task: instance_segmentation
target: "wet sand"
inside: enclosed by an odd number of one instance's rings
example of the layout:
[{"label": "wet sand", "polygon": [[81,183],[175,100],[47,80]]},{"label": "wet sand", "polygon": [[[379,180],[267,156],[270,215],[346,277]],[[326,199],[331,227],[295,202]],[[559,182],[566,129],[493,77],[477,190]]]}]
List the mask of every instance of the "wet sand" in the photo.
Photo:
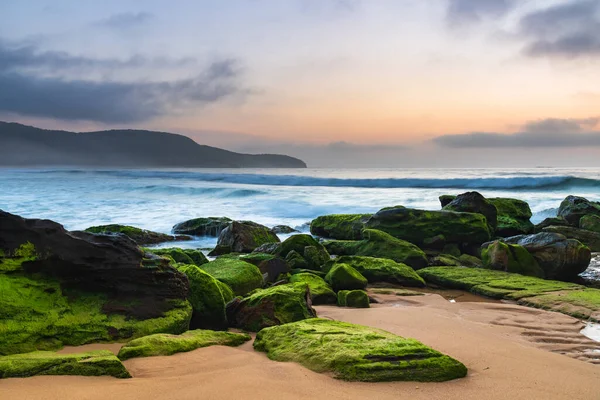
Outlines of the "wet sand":
[{"label": "wet sand", "polygon": [[572,358],[599,345],[579,333],[582,322],[564,315],[509,304],[464,302],[451,303],[436,294],[399,299],[394,296],[378,296],[382,302],[369,309],[346,309],[326,306],[316,307],[320,316],[381,328],[403,336],[413,337],[463,362],[469,369],[468,378],[442,383],[397,382],[393,383],[355,383],[339,381],[322,374],[315,373],[296,364],[270,361],[264,354],[253,351],[250,343],[238,348],[216,346],[165,357],[155,357],[127,360],[125,364],[135,378],[123,380],[107,377],[79,377],[65,376],[0,380],[0,399],[34,399],[60,400],[111,399],[164,399],[175,400],[198,399],[339,399],[497,399],[600,399],[600,366],[589,362],[594,357],[588,357],[583,361]]}]

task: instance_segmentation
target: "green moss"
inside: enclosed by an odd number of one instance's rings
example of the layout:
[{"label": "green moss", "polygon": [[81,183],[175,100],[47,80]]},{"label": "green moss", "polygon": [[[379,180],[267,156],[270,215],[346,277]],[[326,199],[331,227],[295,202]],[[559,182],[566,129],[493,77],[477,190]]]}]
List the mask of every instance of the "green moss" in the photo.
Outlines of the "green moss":
[{"label": "green moss", "polygon": [[577,318],[584,319],[596,322],[600,322],[600,289],[587,288],[582,290],[575,290],[552,292],[533,297],[524,298],[519,300],[519,303],[525,305],[563,313]]},{"label": "green moss", "polygon": [[498,216],[503,215],[509,216],[516,219],[520,219],[529,220],[532,216],[532,212],[527,202],[521,200],[510,198],[488,198],[487,200],[495,206],[498,212]]},{"label": "green moss", "polygon": [[315,305],[322,304],[335,304],[337,300],[337,296],[330,286],[326,283],[324,279],[311,273],[300,273],[291,276],[289,281],[292,283],[303,283],[309,286],[312,303]]},{"label": "green moss", "polygon": [[278,361],[291,361],[296,362],[316,372],[332,372],[336,378],[353,381],[445,381],[466,376],[467,370],[463,364],[430,348],[415,340],[394,335],[388,332],[364,326],[323,319],[311,319],[303,321],[264,329],[258,333],[254,345],[255,349],[266,352],[270,359]]},{"label": "green moss", "polygon": [[459,258],[459,260],[461,264],[461,266],[474,267],[482,267],[483,263],[481,259],[477,257],[470,255],[466,254],[462,254]]},{"label": "green moss", "polygon": [[357,244],[353,255],[362,256],[366,256],[378,258],[386,258],[401,263],[405,264],[415,269],[423,268],[428,265],[427,257],[423,251],[415,245],[403,240],[395,238],[384,232],[372,229],[367,229],[363,231],[364,239]]},{"label": "green moss", "polygon": [[366,278],[350,265],[341,263],[338,263],[333,265],[329,272],[326,275],[325,279],[332,287],[334,291],[344,290],[365,289],[368,282]]},{"label": "green moss", "polygon": [[244,295],[253,290],[263,286],[263,278],[259,269],[254,265],[241,260],[224,258],[219,258],[199,267],[217,279],[226,284],[232,289],[235,295]]},{"label": "green moss", "polygon": [[59,354],[52,352],[47,352],[41,351],[22,354],[17,354],[0,357],[0,378],[21,377],[26,377],[38,375],[66,375],[99,376],[107,375],[119,378],[130,378],[131,376],[119,359],[111,351],[101,350],[75,354]]},{"label": "green moss", "polygon": [[110,299],[105,295],[64,290],[57,280],[40,276],[29,276],[14,273],[0,275],[0,292],[2,296],[0,303],[0,354],[26,353],[36,350],[46,350],[57,349],[64,345],[80,345],[93,342],[109,342],[161,332],[180,333],[188,329],[191,316],[190,302],[172,301],[168,309],[161,317],[144,320],[136,320],[119,313],[106,314],[102,311],[108,303],[112,309],[126,309],[129,304]]},{"label": "green moss", "polygon": [[35,247],[32,243],[28,242],[23,244],[13,251],[6,254],[0,248],[0,273],[7,272],[11,272],[21,270],[22,265],[24,262],[33,261],[37,258],[37,253]]},{"label": "green moss", "polygon": [[422,287],[426,285],[421,277],[410,267],[404,264],[396,262],[392,260],[384,258],[377,258],[361,256],[342,256],[330,262],[332,266],[337,263],[341,263],[349,265],[355,269],[367,279],[369,283],[375,283],[384,282],[396,284],[404,286],[415,287]]},{"label": "green moss", "polygon": [[370,307],[368,294],[363,290],[340,290],[338,293],[337,302],[338,306],[342,307],[363,308],[368,308]]},{"label": "green moss", "polygon": [[579,228],[595,232],[600,233],[600,216],[592,214],[588,214],[590,215],[583,215],[579,221]]},{"label": "green moss", "polygon": [[337,214],[333,215],[327,215],[318,217],[311,222],[310,229],[312,234],[322,237],[343,240],[360,240],[362,237],[362,232],[365,223],[371,216],[371,214]]},{"label": "green moss", "polygon": [[327,250],[330,254],[341,256],[344,255],[354,255],[358,251],[358,247],[362,244],[362,241],[348,240],[329,240],[323,242],[323,245]]},{"label": "green moss", "polygon": [[482,256],[483,266],[486,268],[516,273],[523,275],[532,276],[543,278],[545,274],[543,270],[533,256],[522,246],[514,244],[509,244],[499,241],[494,241],[482,250]]},{"label": "green moss", "polygon": [[438,255],[430,258],[429,261],[429,265],[432,266],[461,266],[463,265],[460,260],[456,257],[452,255],[446,254],[440,254]]},{"label": "green moss", "polygon": [[123,346],[119,351],[118,358],[122,360],[138,357],[161,356],[166,356],[178,353],[191,351],[200,348],[214,345],[229,346],[236,347],[250,340],[250,336],[246,334],[207,330],[191,330],[180,335],[162,334],[156,334],[147,336],[132,340]]},{"label": "green moss", "polygon": [[464,290],[494,298],[503,298],[516,300],[522,298],[541,294],[552,291],[581,289],[582,286],[570,283],[548,280],[500,271],[474,268],[454,267],[430,267],[417,272],[427,282],[448,288]]},{"label": "green moss", "polygon": [[297,234],[289,237],[276,248],[275,255],[286,259],[292,268],[303,268],[315,270],[319,270],[322,265],[331,258],[324,246],[311,236],[306,234]]},{"label": "green moss", "polygon": [[172,258],[176,263],[181,264],[193,264],[199,266],[205,264],[209,262],[208,260],[201,251],[192,249],[170,248],[163,248],[159,249],[143,249],[160,256],[168,256]]},{"label": "green moss", "polygon": [[140,245],[159,243],[174,240],[173,236],[165,234],[142,229],[133,226],[114,224],[109,225],[93,226],[85,230],[86,232],[98,234],[104,234],[119,233],[129,237],[130,238]]},{"label": "green moss", "polygon": [[258,331],[263,328],[271,326],[293,322],[314,317],[315,315],[314,310],[307,304],[308,292],[308,286],[304,283],[293,283],[289,284],[273,286],[269,288],[255,291],[249,296],[243,299],[237,308],[236,313],[231,320],[236,327],[250,331]]}]

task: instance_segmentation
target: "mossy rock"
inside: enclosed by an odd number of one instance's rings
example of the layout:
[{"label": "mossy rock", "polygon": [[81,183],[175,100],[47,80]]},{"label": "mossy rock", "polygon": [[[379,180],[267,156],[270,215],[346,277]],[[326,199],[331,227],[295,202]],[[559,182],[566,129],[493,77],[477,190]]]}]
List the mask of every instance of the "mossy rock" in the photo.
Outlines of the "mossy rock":
[{"label": "mossy rock", "polygon": [[238,259],[226,258],[218,258],[208,263],[201,265],[200,268],[227,285],[232,289],[235,295],[242,296],[254,290],[263,286],[263,277],[259,269],[254,265]]},{"label": "mossy rock", "polygon": [[388,234],[382,231],[371,229],[365,229],[363,232],[364,239],[360,241],[356,244],[354,253],[349,255],[376,257],[374,258],[385,258],[408,265],[414,269],[418,269],[428,266],[428,261],[426,255],[419,247],[409,242],[395,238]]},{"label": "mossy rock", "polygon": [[208,263],[209,261],[206,257],[201,251],[193,249],[171,248],[162,248],[158,249],[144,249],[144,250],[160,256],[167,256],[171,258],[175,263],[182,264],[191,264],[199,266]]},{"label": "mossy rock", "polygon": [[226,228],[222,230],[219,236],[217,245],[221,248],[230,248],[231,252],[240,253],[250,253],[257,248],[265,243],[276,242],[280,241],[277,235],[266,226],[250,221],[232,221]]},{"label": "mossy rock", "polygon": [[309,287],[312,304],[316,305],[323,304],[335,304],[337,301],[337,297],[335,293],[323,278],[312,273],[305,272],[292,275],[289,281],[291,283],[304,283]]},{"label": "mossy rock", "polygon": [[433,256],[429,258],[429,266],[461,266],[463,265],[459,259],[459,258],[449,254],[438,254],[440,255]]},{"label": "mossy rock", "polygon": [[368,294],[363,290],[340,290],[337,295],[337,302],[338,306],[342,307],[361,308],[368,308],[370,307]]},{"label": "mossy rock", "polygon": [[596,322],[600,322],[600,289],[588,288],[587,289],[552,292],[533,297],[523,298],[519,300],[519,304],[559,312],[581,319]]},{"label": "mossy rock", "polygon": [[320,270],[322,265],[329,261],[330,256],[325,247],[310,235],[304,234],[299,234],[291,236],[281,243],[274,252],[274,254],[285,259],[289,263],[291,268],[302,268],[314,270]]},{"label": "mossy rock", "polygon": [[422,287],[426,285],[421,277],[410,267],[405,264],[399,263],[389,259],[383,258],[378,258],[362,256],[343,256],[331,261],[326,265],[325,269],[328,270],[337,264],[345,264],[352,267],[367,279],[369,283],[377,283],[384,282],[396,284],[404,286],[415,287]]},{"label": "mossy rock", "polygon": [[190,289],[189,300],[193,308],[193,312],[190,326],[194,329],[200,328],[221,330],[227,328],[227,322],[225,308],[226,304],[233,298],[232,290],[212,276],[195,265],[184,265],[178,267],[178,270],[187,276],[190,284]]},{"label": "mossy rock", "polygon": [[558,217],[548,217],[550,218],[546,218],[541,222],[535,225],[534,226],[534,233],[538,233],[542,232],[543,228],[551,226],[569,226],[569,224],[564,218]]},{"label": "mossy rock", "polygon": [[536,296],[547,292],[582,289],[583,286],[571,283],[549,280],[500,271],[476,268],[456,267],[430,267],[418,271],[419,275],[429,284],[434,284],[446,288],[463,290],[493,298],[517,300],[526,297]]},{"label": "mossy rock", "polygon": [[340,290],[353,290],[357,289],[361,290],[365,289],[368,283],[366,278],[350,265],[341,263],[336,263],[331,267],[324,280],[330,284],[334,291],[338,292]]},{"label": "mossy rock", "polygon": [[490,232],[494,232],[497,226],[497,220],[498,212],[495,206],[482,195],[475,191],[467,192],[459,195],[442,209],[444,210],[460,212],[477,213],[485,216],[487,223],[490,228]]},{"label": "mossy rock", "polygon": [[417,245],[422,245],[424,241],[437,235],[443,235],[447,243],[466,244],[474,244],[479,245],[490,240],[491,234],[486,219],[482,214],[474,213],[447,211],[434,211],[411,209],[400,206],[396,206],[382,209],[372,216],[365,226],[371,229],[377,229],[385,232],[396,238],[408,241]]},{"label": "mossy rock", "polygon": [[[580,242],[584,245],[590,248],[591,251],[596,252],[600,252],[600,233],[595,231],[578,228],[570,226],[549,226],[542,229],[542,232],[548,232],[561,234],[570,239],[574,239]],[[580,219],[583,221],[586,216],[585,216]]]},{"label": "mossy rock", "polygon": [[495,232],[497,236],[506,237],[522,234],[528,234],[533,232],[534,227],[530,220],[532,213],[528,203],[521,200],[510,198],[489,198],[488,201],[495,206],[498,212],[498,224]]},{"label": "mossy rock", "polygon": [[582,197],[574,196],[567,196],[561,203],[558,210],[557,216],[565,219],[571,226],[578,226],[581,218],[586,215],[596,215],[600,216],[600,203],[596,202],[590,201]]},{"label": "mossy rock", "polygon": [[580,218],[579,223],[579,228],[586,230],[591,231],[598,233],[600,233],[600,216],[591,214],[589,215],[585,215]]},{"label": "mossy rock", "polygon": [[453,201],[458,196],[454,195],[440,195],[438,198],[441,204],[442,209],[444,207]]},{"label": "mossy rock", "polygon": [[326,240],[322,242],[323,245],[330,254],[339,256],[348,255],[353,255],[357,252],[360,245],[362,241],[352,240]]},{"label": "mossy rock", "polygon": [[68,375],[91,376],[112,376],[118,378],[130,378],[131,376],[119,359],[112,352],[105,350],[99,350],[82,353],[70,354],[61,354],[45,351],[38,351],[22,354],[16,354],[0,357],[0,378],[8,378],[27,377],[39,375]]},{"label": "mossy rock", "polygon": [[227,316],[231,326],[250,331],[256,332],[263,328],[292,322],[315,317],[317,313],[312,309],[309,288],[306,283],[293,283],[289,284],[273,286],[267,289],[257,290],[244,299],[236,298],[227,305]]},{"label": "mossy rock", "polygon": [[482,259],[484,268],[497,270],[542,278],[545,276],[544,270],[540,267],[535,258],[522,246],[514,244],[507,244],[497,240],[488,244],[482,251]]},{"label": "mossy rock", "polygon": [[461,266],[472,267],[476,267],[478,268],[483,266],[483,262],[480,258],[467,254],[463,254],[458,258],[461,264]]},{"label": "mossy rock", "polygon": [[203,330],[190,330],[180,335],[162,334],[151,335],[132,340],[124,345],[120,350],[118,354],[118,359],[125,360],[136,357],[167,356],[182,352],[186,352],[205,347],[216,345],[236,347],[252,339],[248,334],[234,333],[221,331]]},{"label": "mossy rock", "polygon": [[301,254],[294,250],[293,250],[289,252],[285,258],[286,263],[287,262],[291,269],[304,269],[311,270],[307,261]]},{"label": "mossy rock", "polygon": [[224,229],[233,221],[226,217],[205,217],[203,218],[196,218],[176,224],[173,228],[173,232],[177,234],[181,234],[199,236],[203,236],[218,237],[223,229]]},{"label": "mossy rock", "polygon": [[286,260],[272,254],[262,253],[257,253],[253,252],[251,254],[240,256],[239,259],[253,264],[257,266],[263,275],[265,282],[272,283],[277,282],[280,276],[290,272],[291,268],[290,264]]},{"label": "mossy rock", "polygon": [[269,358],[276,361],[296,362],[313,371],[323,373],[333,373],[335,378],[351,381],[445,381],[466,376],[468,370],[462,363],[438,352],[413,339],[404,338],[382,330],[336,321],[316,318],[264,329],[258,333],[254,345],[255,350],[266,352]]},{"label": "mossy rock", "polygon": [[366,222],[371,216],[371,214],[336,214],[334,215],[330,215],[320,216],[313,220],[310,225],[310,230],[312,234],[321,237],[342,240],[360,240],[362,237],[362,231]]},{"label": "mossy rock", "polygon": [[139,245],[149,245],[178,240],[187,240],[190,238],[181,236],[178,237],[166,234],[150,231],[127,225],[112,224],[108,225],[103,225],[90,227],[85,230],[87,232],[97,234],[122,234],[133,240]]}]

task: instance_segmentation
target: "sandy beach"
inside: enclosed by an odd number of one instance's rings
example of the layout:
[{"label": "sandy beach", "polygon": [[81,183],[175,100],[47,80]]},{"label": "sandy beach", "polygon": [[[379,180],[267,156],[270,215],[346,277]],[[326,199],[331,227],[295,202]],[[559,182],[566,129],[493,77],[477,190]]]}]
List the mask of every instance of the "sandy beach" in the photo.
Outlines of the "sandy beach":
[{"label": "sandy beach", "polygon": [[[124,363],[135,378],[122,380],[106,377],[43,376],[23,379],[8,379],[0,382],[0,399],[86,400],[91,399],[226,399],[239,398],[262,399],[361,399],[366,398],[389,399],[405,398],[418,399],[600,399],[600,367],[590,362],[590,351],[599,349],[598,343],[590,340],[578,333],[582,326],[580,321],[564,315],[508,304],[488,302],[463,302],[451,303],[438,295],[399,298],[391,295],[378,295],[380,303],[369,309],[347,309],[325,306],[317,307],[319,316],[377,327],[404,336],[413,337],[463,362],[470,370],[467,378],[444,383],[355,383],[339,381],[322,374],[315,373],[297,364],[270,361],[264,354],[253,351],[251,343],[238,348],[216,346],[170,356],[133,359]],[[118,352],[119,344],[82,346],[86,349],[106,348]],[[67,348],[62,351],[81,351],[81,348]]]}]

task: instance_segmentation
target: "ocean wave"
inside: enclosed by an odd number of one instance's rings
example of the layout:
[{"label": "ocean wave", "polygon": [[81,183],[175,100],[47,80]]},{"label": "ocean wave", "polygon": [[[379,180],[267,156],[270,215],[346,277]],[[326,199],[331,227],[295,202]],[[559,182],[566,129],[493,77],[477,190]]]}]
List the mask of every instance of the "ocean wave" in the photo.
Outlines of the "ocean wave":
[{"label": "ocean wave", "polygon": [[138,189],[142,192],[156,194],[178,195],[193,196],[206,195],[210,196],[213,195],[222,198],[238,198],[256,196],[264,194],[266,193],[260,190],[244,189],[234,189],[219,187],[211,187],[207,188],[201,187],[190,187],[166,185],[147,185]]}]

